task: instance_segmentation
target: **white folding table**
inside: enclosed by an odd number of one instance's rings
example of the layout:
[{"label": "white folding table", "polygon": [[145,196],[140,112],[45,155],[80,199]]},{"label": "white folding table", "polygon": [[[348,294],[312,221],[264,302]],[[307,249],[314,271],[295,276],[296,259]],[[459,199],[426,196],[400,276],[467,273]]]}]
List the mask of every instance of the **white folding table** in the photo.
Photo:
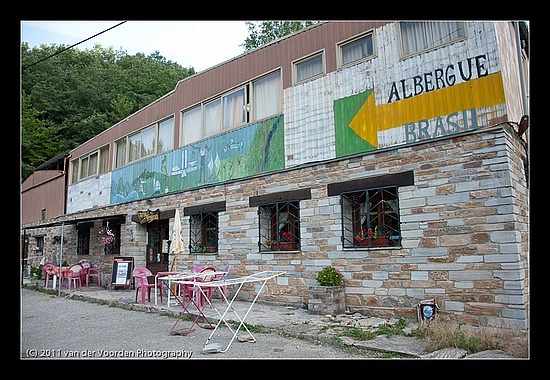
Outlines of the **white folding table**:
[{"label": "white folding table", "polygon": [[[286,273],[281,271],[262,271],[247,276],[210,281],[198,282],[187,280],[176,280],[177,283],[190,285],[198,287],[209,305],[213,308],[219,317],[219,320],[208,338],[201,352],[206,353],[227,352],[240,330],[244,328],[251,338],[251,342],[257,341],[244,323],[259,296],[269,280],[273,279]],[[259,283],[259,288],[253,300],[243,316],[241,317],[232,306],[244,284],[248,283]],[[232,336],[226,347],[223,350],[220,343],[210,343],[210,341],[220,326],[222,322],[228,327],[232,334]],[[222,314],[215,306],[206,294],[208,288],[213,293],[217,290],[226,306]],[[227,320],[227,315],[230,309],[240,322],[238,326],[235,330]],[[222,289],[230,286],[234,286],[237,289],[229,301]],[[206,318],[202,312],[203,306],[198,312],[205,318]]]}]

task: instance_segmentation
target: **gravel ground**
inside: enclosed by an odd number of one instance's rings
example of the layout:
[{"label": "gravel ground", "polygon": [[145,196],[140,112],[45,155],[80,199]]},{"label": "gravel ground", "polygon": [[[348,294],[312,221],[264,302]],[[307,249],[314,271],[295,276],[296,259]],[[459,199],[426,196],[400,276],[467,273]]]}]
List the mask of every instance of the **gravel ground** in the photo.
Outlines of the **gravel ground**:
[{"label": "gravel ground", "polygon": [[[175,322],[175,318],[154,313],[135,311],[53,296],[28,289],[21,289],[21,319],[20,358],[24,360],[57,359],[77,359],[81,360],[96,359],[206,359],[368,359],[365,353],[359,353],[289,337],[282,336],[275,333],[252,332],[257,342],[241,342],[235,339],[226,352],[206,353],[202,351],[212,330],[197,327],[188,335],[171,335],[170,330]],[[226,326],[218,330],[209,342],[208,348],[218,346],[225,350],[233,335]],[[177,324],[177,331],[191,327],[191,322],[183,320]],[[239,332],[239,337],[244,335]]]}]

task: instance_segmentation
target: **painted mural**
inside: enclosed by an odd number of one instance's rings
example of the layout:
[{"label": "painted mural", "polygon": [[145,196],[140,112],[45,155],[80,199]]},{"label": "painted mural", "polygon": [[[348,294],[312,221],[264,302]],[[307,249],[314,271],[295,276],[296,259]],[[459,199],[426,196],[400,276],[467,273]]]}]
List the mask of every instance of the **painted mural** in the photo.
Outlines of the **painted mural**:
[{"label": "painted mural", "polygon": [[239,178],[243,178],[284,168],[284,135],[283,114],[279,116],[213,137],[184,147],[122,168],[112,172],[110,203],[114,204],[132,201],[158,195]]},{"label": "painted mural", "polygon": [[373,150],[388,146],[413,143],[422,140],[431,139],[479,128],[491,120],[502,116],[506,113],[504,90],[500,71],[489,73],[486,53],[442,67],[391,83],[388,94],[383,94],[386,103],[378,105],[375,102],[375,90],[369,89],[360,93],[334,101],[336,155],[339,157]]}]

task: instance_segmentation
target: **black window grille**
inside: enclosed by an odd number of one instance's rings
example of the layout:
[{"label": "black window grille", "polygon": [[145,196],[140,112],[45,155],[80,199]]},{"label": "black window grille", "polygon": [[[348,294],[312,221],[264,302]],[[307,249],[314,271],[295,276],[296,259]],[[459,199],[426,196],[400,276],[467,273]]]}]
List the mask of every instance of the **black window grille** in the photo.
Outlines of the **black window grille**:
[{"label": "black window grille", "polygon": [[88,255],[90,254],[89,250],[90,240],[90,230],[91,229],[88,228],[84,229],[78,229],[77,236],[78,240],[77,245],[77,254],[80,255]]},{"label": "black window grille", "polygon": [[[107,255],[113,255],[120,256],[121,238],[121,224],[117,223],[109,223],[109,228],[113,233],[116,239],[112,243],[104,245],[104,253]],[[107,225],[105,221],[103,221],[102,227],[105,228]]]},{"label": "black window grille", "polygon": [[342,236],[344,248],[363,247],[378,247],[399,246],[401,243],[400,222],[397,186],[386,187],[342,193],[341,196],[342,218]]},{"label": "black window grille", "polygon": [[206,212],[197,214],[190,215],[190,242],[189,249],[191,253],[218,252],[218,235],[219,231],[218,216],[218,212]]},{"label": "black window grille", "polygon": [[280,251],[291,251],[300,250],[300,228],[299,201],[291,201],[289,202],[280,202],[259,206],[258,212],[259,216],[259,251],[265,251],[271,250]]}]

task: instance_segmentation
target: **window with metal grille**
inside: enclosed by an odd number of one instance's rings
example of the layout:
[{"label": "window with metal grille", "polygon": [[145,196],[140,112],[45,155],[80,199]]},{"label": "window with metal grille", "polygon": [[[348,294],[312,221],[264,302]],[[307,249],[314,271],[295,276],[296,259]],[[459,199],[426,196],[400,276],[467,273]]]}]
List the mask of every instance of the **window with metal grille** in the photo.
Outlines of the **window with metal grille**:
[{"label": "window with metal grille", "polygon": [[189,249],[191,253],[217,252],[218,248],[218,234],[219,230],[218,219],[218,212],[206,212],[197,214],[190,215],[190,242]]},{"label": "window with metal grille", "polygon": [[401,243],[399,209],[397,186],[386,187],[342,193],[341,196],[342,218],[342,236],[344,248],[363,247],[378,247],[399,246]]},{"label": "window with metal grille", "polygon": [[[104,253],[107,255],[120,255],[121,239],[121,223],[111,222],[109,225],[109,229],[114,233],[115,239],[112,243],[104,245]],[[103,220],[102,225],[103,229],[107,226],[107,222]]]},{"label": "window with metal grille", "polygon": [[273,250],[280,251],[294,251],[300,249],[300,244],[299,201],[291,201],[289,202],[280,202],[259,206],[258,212],[259,216],[259,251]]},{"label": "window with metal grille", "polygon": [[78,229],[77,236],[78,239],[77,244],[77,255],[88,255],[90,254],[89,250],[90,242],[90,228],[85,228],[87,229]]}]

